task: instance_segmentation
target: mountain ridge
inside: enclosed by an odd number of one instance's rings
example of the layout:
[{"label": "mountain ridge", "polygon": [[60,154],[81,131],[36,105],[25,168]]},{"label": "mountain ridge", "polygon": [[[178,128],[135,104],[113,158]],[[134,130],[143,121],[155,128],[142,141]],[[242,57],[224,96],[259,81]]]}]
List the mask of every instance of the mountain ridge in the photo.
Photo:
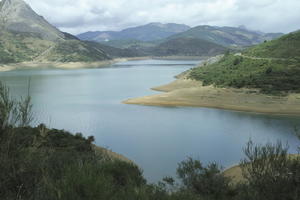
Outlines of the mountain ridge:
[{"label": "mountain ridge", "polygon": [[282,33],[264,33],[256,31],[249,30],[244,27],[230,27],[226,26],[222,27],[217,26],[201,25],[202,26],[197,26],[190,29],[186,31],[172,36],[166,39],[183,38],[194,38],[203,39],[221,45],[229,47],[238,46],[245,47],[255,45],[263,42],[266,40],[270,40],[275,39],[283,35]]},{"label": "mountain ridge", "polygon": [[167,23],[165,24],[157,22],[152,22],[154,23],[149,23],[144,25],[133,27],[127,28],[123,30],[119,31],[92,31],[79,34],[77,37],[83,40],[87,40],[101,42],[109,40],[127,40],[131,39],[134,40],[147,41],[158,40],[166,38],[177,33],[179,33],[187,30],[191,28],[185,24]]}]

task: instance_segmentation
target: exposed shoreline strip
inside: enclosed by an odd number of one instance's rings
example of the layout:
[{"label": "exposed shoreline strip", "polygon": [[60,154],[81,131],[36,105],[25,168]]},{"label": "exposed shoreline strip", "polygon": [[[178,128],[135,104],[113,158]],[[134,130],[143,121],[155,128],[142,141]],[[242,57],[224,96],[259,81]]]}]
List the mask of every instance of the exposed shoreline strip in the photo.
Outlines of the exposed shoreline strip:
[{"label": "exposed shoreline strip", "polygon": [[107,60],[95,62],[65,62],[67,63],[61,62],[24,62],[20,63],[4,64],[0,65],[0,72],[12,71],[17,70],[22,70],[43,69],[67,69],[65,70],[72,69],[81,69],[98,68],[107,67],[113,64],[120,62],[124,62],[132,60],[139,60],[150,59],[150,57],[134,57],[130,58],[118,58],[110,60]]},{"label": "exposed shoreline strip", "polygon": [[4,64],[0,64],[0,72],[12,71],[17,70],[22,70],[43,69],[64,69],[68,70],[73,69],[85,69],[98,68],[107,67],[116,63],[129,61],[140,60],[154,59],[173,60],[197,60],[207,58],[207,57],[178,56],[158,57],[152,57],[149,56],[145,57],[134,57],[116,58],[111,60],[107,60],[94,62],[42,62],[36,61],[26,62],[16,63]]},{"label": "exposed shoreline strip", "polygon": [[129,99],[123,102],[126,104],[134,104],[150,106],[173,106],[202,107],[236,111],[258,113],[262,114],[283,115],[293,115],[300,116],[300,94],[290,94],[286,96],[273,96],[259,93],[259,90],[249,89],[219,88],[211,86],[202,86],[201,82],[187,79],[179,79],[169,84],[152,89],[164,92],[164,93],[155,95]]}]

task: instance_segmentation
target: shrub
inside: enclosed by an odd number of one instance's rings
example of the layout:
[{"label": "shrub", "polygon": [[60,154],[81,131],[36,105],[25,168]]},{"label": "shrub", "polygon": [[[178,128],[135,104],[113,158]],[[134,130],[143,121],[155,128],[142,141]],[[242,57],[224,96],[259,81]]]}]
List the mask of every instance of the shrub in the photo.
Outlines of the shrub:
[{"label": "shrub", "polygon": [[270,144],[263,146],[255,145],[250,141],[244,151],[247,157],[242,163],[243,174],[247,181],[248,191],[251,196],[250,200],[251,199],[260,200],[270,199],[275,200],[296,200],[300,198],[300,162],[299,157],[293,158],[289,157],[288,153],[288,148],[283,146],[279,141],[276,145]]},{"label": "shrub", "polygon": [[229,185],[230,181],[228,178],[224,177],[219,166],[214,163],[208,165],[208,166],[204,167],[201,162],[190,158],[180,163],[177,172],[178,176],[182,182],[185,187],[190,191],[201,196],[201,197],[205,197],[215,199],[221,199],[227,197],[230,193],[231,189]]}]

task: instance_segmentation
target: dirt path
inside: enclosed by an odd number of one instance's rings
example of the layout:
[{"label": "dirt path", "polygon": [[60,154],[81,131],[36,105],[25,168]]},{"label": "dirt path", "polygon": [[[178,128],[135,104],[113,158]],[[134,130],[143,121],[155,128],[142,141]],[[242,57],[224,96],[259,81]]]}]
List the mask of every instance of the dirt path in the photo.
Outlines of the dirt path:
[{"label": "dirt path", "polygon": [[265,60],[272,61],[276,60],[283,61],[288,61],[292,59],[278,58],[270,58],[256,57],[244,55],[241,53],[236,53],[235,56],[239,56],[245,58],[256,60]]},{"label": "dirt path", "polygon": [[34,62],[41,61],[43,60],[44,56],[45,55],[50,52],[54,47],[55,49],[55,44],[49,47],[49,48],[44,51],[39,55],[33,59]]}]

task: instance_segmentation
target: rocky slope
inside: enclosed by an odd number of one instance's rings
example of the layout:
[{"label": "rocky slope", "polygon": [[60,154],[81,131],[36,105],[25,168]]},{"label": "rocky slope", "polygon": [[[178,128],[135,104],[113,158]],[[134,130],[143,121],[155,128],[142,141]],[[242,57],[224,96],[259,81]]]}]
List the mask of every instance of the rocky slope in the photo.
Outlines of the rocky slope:
[{"label": "rocky slope", "polygon": [[15,63],[27,61],[48,62],[89,62],[105,60],[110,58],[103,50],[100,46],[93,46],[81,41],[74,36],[60,31],[49,23],[42,17],[35,13],[27,3],[22,0],[3,0],[0,5],[0,63]]}]

